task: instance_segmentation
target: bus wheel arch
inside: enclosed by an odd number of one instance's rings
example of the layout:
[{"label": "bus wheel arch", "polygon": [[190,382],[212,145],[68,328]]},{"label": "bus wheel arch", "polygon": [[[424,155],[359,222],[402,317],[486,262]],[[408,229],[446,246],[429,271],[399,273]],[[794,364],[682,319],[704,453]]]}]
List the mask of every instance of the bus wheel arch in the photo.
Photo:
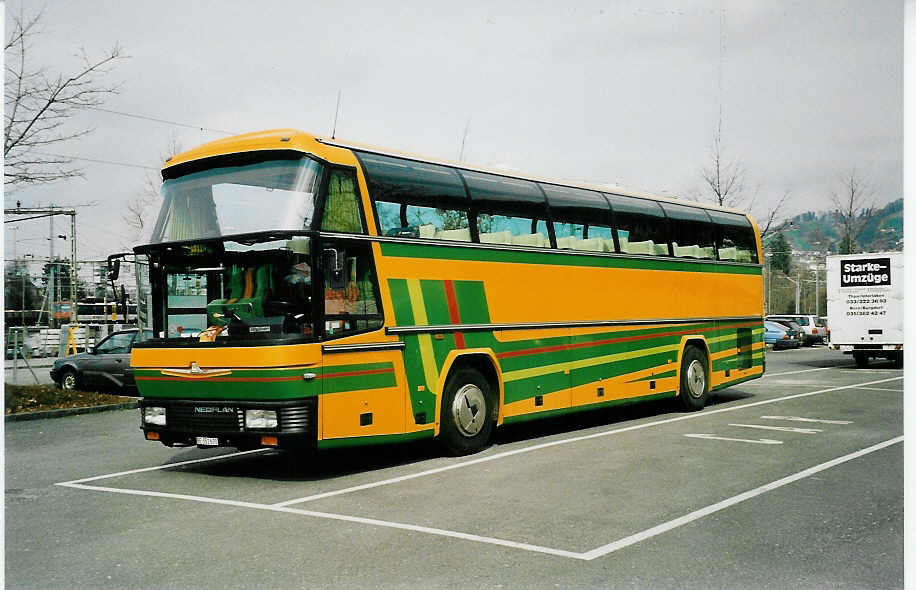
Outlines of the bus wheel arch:
[{"label": "bus wheel arch", "polygon": [[[444,384],[438,400],[437,415],[439,419],[438,435],[445,447],[455,455],[464,455],[482,450],[488,444],[497,424],[501,408],[502,386],[492,353],[471,352],[450,357],[443,368],[440,382]],[[485,413],[480,421],[473,419],[471,414],[458,412],[458,406],[468,406],[475,414],[481,404],[485,406]]]},{"label": "bus wheel arch", "polygon": [[703,409],[708,399],[711,386],[711,361],[708,345],[704,338],[698,337],[688,337],[682,340],[678,362],[678,399],[681,407],[688,411],[695,411]]}]

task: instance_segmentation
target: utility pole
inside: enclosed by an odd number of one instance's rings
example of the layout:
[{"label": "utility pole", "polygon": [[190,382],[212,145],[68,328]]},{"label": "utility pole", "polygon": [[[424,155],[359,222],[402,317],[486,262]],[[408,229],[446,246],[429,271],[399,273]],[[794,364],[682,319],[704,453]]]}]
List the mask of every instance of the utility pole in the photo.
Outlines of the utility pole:
[{"label": "utility pole", "polygon": [[56,272],[56,267],[54,263],[54,240],[55,236],[54,231],[54,209],[52,205],[50,208],[49,239],[49,279],[47,293],[49,300],[49,327],[51,326],[54,316],[54,301],[56,298],[55,284]]}]

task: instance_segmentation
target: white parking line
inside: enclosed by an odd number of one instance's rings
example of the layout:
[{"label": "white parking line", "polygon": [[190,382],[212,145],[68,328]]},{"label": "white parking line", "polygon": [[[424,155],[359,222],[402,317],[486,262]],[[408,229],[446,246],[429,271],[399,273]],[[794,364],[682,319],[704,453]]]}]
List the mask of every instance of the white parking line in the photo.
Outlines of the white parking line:
[{"label": "white parking line", "polygon": [[851,363],[850,365],[845,365],[826,367],[814,368],[773,374],[765,373],[762,378],[774,377],[787,375],[791,375],[809,372],[818,371],[828,370],[833,369],[854,367]]},{"label": "white parking line", "polygon": [[273,504],[264,504],[190,495],[90,485],[86,482],[216,460],[262,451],[261,449],[132,470],[63,482],[54,485],[72,488],[139,496],[166,498],[294,514],[412,531],[518,549],[574,559],[592,560],[699,519],[703,517],[824,470],[903,441],[901,436],[832,460],[748,491],[646,530],[583,553],[423,526],[331,513],[290,508],[290,505],[382,486],[550,447],[633,431],[711,415],[836,391],[904,379],[899,376],[885,379],[829,388],[697,413],[576,437],[534,445],[403,476]]},{"label": "white parking line", "polygon": [[761,419],[792,421],[812,423],[817,423],[841,425],[845,425],[852,424],[852,421],[819,419],[794,416],[761,416]]},{"label": "white parking line", "polygon": [[256,503],[190,495],[89,485],[69,482],[57,484],[65,487],[130,495],[182,500],[260,510],[293,514],[405,530],[507,547],[529,551],[576,559],[583,559],[580,553],[508,540],[471,534],[425,526],[338,514]]},{"label": "white parking line", "polygon": [[754,444],[761,444],[772,445],[783,444],[783,441],[770,439],[746,439],[726,437],[710,434],[703,434],[692,433],[683,435],[686,437],[702,439],[749,443]]},{"label": "white parking line", "polygon": [[405,530],[529,551],[574,559],[590,561],[664,533],[724,509],[800,480],[830,468],[874,452],[903,441],[904,437],[900,436],[823,463],[740,494],[629,536],[585,552],[576,552],[508,540],[404,523],[292,508],[281,506],[179,494],[88,485],[81,483],[68,482],[57,484],[66,487],[131,495],[175,499],[285,513]]},{"label": "white parking line", "polygon": [[789,427],[783,426],[758,425],[754,424],[729,424],[729,426],[743,427],[747,428],[767,430],[787,432],[803,434],[814,434],[823,432],[821,429]]},{"label": "white parking line", "polygon": [[885,448],[903,441],[904,437],[900,436],[815,466],[740,494],[635,534],[584,553],[581,558],[585,560],[590,560],[607,555],[611,553],[674,529],[724,509],[808,477],[830,468]]},{"label": "white parking line", "polygon": [[58,485],[72,487],[76,484],[105,479],[145,472],[163,470],[175,467],[199,463],[207,462],[254,453],[261,452],[272,449],[262,448],[258,449],[229,453],[216,456],[173,463],[169,463],[157,466],[137,469],[102,475],[64,482],[54,484]]},{"label": "white parking line", "polygon": [[708,409],[704,411],[602,432],[543,443],[473,459],[415,473],[369,483],[297,498],[274,504],[276,506],[287,506],[360,491],[397,483],[508,457],[556,446],[578,442],[682,421],[706,417],[720,413],[732,411],[846,389],[856,388],[862,385],[872,385],[902,379],[902,376],[858,384],[833,387],[815,391],[784,396],[777,398],[717,409]]},{"label": "white parking line", "polygon": [[900,389],[878,388],[868,387],[859,387],[858,389],[870,390],[875,391],[880,391],[895,392],[902,393],[903,391],[904,390]]}]

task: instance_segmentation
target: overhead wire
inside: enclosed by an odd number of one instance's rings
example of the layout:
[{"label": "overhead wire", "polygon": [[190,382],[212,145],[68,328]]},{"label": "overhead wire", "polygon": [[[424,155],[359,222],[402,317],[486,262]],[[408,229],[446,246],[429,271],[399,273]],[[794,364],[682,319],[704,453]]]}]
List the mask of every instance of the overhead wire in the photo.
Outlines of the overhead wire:
[{"label": "overhead wire", "polygon": [[88,110],[91,110],[113,114],[131,118],[151,121],[166,124],[204,131],[208,131],[228,135],[234,135],[238,133],[234,131],[228,131],[201,126],[177,122],[150,116],[142,115],[98,107],[84,107]]}]

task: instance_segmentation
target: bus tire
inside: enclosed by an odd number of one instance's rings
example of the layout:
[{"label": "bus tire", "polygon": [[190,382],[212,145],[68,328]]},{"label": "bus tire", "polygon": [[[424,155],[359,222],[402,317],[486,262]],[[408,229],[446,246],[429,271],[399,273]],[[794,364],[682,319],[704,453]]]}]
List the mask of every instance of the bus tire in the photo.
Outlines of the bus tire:
[{"label": "bus tire", "polygon": [[687,346],[682,357],[680,372],[680,388],[679,395],[681,406],[685,411],[697,411],[703,409],[709,394],[709,379],[706,354],[697,346]]},{"label": "bus tire", "polygon": [[491,385],[483,375],[473,368],[463,367],[451,374],[447,380],[443,395],[440,414],[440,438],[442,443],[449,452],[457,456],[478,452],[487,446],[494,429],[496,410],[496,401]]}]

